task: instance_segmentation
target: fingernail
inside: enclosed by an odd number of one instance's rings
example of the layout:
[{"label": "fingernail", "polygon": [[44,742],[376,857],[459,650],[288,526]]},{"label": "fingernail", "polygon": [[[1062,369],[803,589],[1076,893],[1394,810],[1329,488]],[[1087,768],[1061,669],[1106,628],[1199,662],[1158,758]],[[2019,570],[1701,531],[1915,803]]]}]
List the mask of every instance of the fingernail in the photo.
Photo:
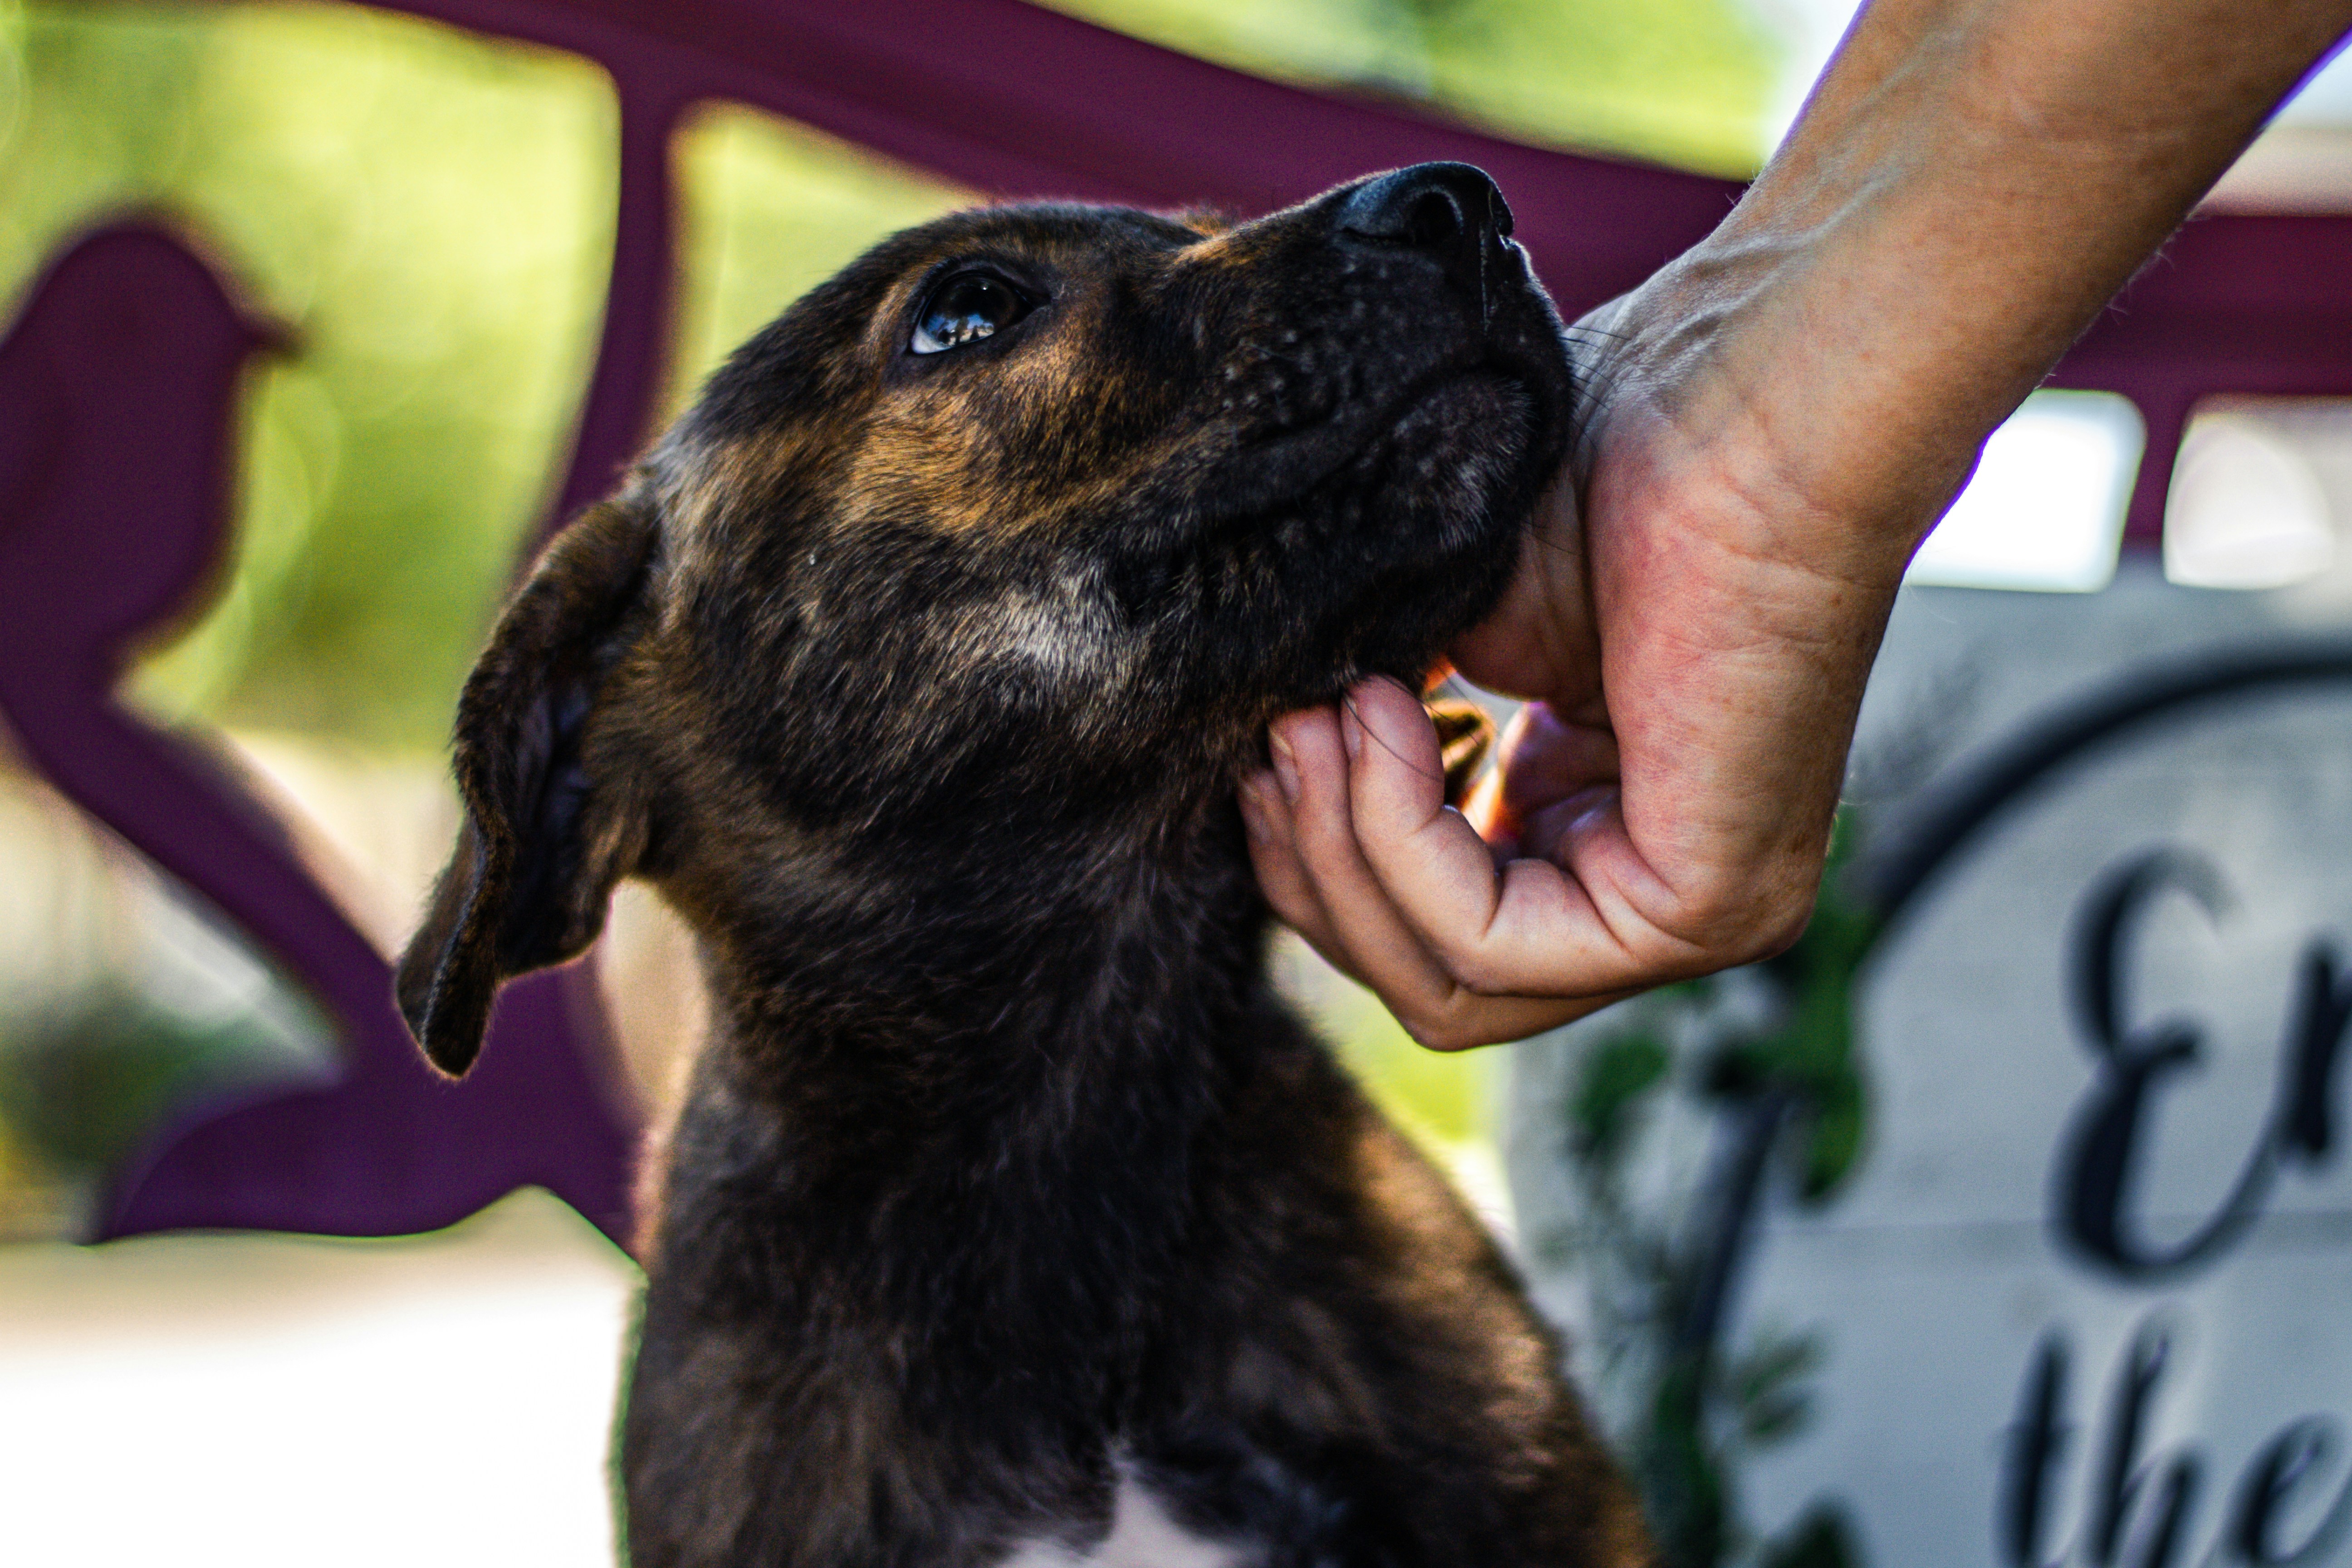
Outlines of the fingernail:
[{"label": "fingernail", "polygon": [[1237,794],[1238,805],[1247,837],[1254,842],[1266,842],[1270,837],[1265,816],[1265,809],[1263,795],[1267,785],[1265,774],[1253,774],[1242,778]]},{"label": "fingernail", "polygon": [[1567,831],[1571,834],[1580,832],[1600,819],[1605,817],[1617,804],[1619,791],[1616,785],[1597,785],[1567,799]]},{"label": "fingernail", "polygon": [[1299,795],[1299,778],[1294,755],[1287,741],[1278,730],[1270,732],[1270,748],[1276,778],[1286,800],[1295,805]]},{"label": "fingernail", "polygon": [[1360,755],[1364,730],[1355,711],[1354,702],[1340,703],[1340,717],[1344,749],[1351,763]]}]

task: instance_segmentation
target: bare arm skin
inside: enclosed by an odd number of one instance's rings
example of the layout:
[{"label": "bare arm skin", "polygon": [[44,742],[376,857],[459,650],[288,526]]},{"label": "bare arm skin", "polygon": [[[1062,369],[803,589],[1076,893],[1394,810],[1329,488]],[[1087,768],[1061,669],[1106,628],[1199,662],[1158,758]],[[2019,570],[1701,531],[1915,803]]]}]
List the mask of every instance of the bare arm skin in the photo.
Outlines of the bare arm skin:
[{"label": "bare arm skin", "polygon": [[1376,990],[1423,1045],[1450,1049],[1518,1037],[1580,1016],[1633,992],[1762,957],[1794,941],[1809,916],[1865,679],[1906,563],[1970,470],[1980,445],[2231,162],[2298,77],[2352,22],[2348,0],[1873,0],[1817,88],[1789,142],[1716,234],[1584,324],[1578,349],[1597,399],[1583,451],[1546,503],[1507,602],[1452,651],[1471,680],[1536,701],[1506,738],[1499,782],[1461,815],[1444,808],[1436,738],[1414,697],[1389,681],[1366,682],[1342,705],[1288,715],[1272,728],[1275,771],[1246,782],[1242,801],[1260,882],[1277,911],[1328,958]]}]

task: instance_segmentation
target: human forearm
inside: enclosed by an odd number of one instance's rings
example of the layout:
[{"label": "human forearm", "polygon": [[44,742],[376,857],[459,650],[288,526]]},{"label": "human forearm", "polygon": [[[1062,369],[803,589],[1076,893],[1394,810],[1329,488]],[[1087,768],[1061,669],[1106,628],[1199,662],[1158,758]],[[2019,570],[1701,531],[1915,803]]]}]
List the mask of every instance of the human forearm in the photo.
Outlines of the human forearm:
[{"label": "human forearm", "polygon": [[1475,826],[1443,807],[1435,739],[1409,693],[1376,682],[1275,726],[1276,771],[1244,792],[1261,880],[1277,909],[1325,952],[1373,986],[1424,1043],[1450,1047],[1507,1038],[1588,1012],[1619,994],[1753,959],[1796,938],[1817,888],[1860,698],[1906,560],[1965,477],[1981,443],[2227,165],[2296,77],[2352,19],[2352,1],[1879,0],[1858,23],[1785,148],[1714,236],[1571,335],[1592,396],[1583,450],[1543,507],[1504,603],[1452,651],[1472,680],[1546,702],[1519,726]]},{"label": "human forearm", "polygon": [[[2008,414],[2235,156],[2296,77],[2352,19],[2352,0],[2296,0],[2267,8],[2125,0],[1895,0],[1865,13],[1781,154],[1719,230],[1622,305],[1580,519],[1605,710],[1585,716],[1611,730],[1622,752],[1622,837],[1601,836],[1582,851],[1599,876],[1612,857],[1641,912],[1712,954],[1768,946],[1800,925],[1841,781],[1853,718],[1907,557],[1965,478],[1986,433]],[[1589,688],[1574,675],[1539,691],[1556,701]]]},{"label": "human forearm", "polygon": [[1636,351],[1615,370],[1624,389],[1649,394],[1696,438],[1731,435],[1778,466],[1772,477],[1898,564],[1958,484],[1980,437],[2013,407],[2242,150],[2283,94],[2352,19],[2348,0],[2151,4],[2145,0],[1876,0],[1857,22],[1784,149],[1719,230],[1627,301],[1616,324]]}]

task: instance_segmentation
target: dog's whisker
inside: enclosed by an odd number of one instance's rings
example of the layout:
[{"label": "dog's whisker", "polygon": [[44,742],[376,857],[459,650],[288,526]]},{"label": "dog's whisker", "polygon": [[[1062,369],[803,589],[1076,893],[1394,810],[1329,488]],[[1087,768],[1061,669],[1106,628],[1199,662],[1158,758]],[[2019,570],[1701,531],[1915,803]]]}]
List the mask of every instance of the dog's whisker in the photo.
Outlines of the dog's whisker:
[{"label": "dog's whisker", "polygon": [[1356,706],[1351,692],[1340,697],[1340,704],[1356,721],[1359,731],[1421,776],[1443,781],[1443,769],[1433,773],[1395,749],[1367,722]]}]

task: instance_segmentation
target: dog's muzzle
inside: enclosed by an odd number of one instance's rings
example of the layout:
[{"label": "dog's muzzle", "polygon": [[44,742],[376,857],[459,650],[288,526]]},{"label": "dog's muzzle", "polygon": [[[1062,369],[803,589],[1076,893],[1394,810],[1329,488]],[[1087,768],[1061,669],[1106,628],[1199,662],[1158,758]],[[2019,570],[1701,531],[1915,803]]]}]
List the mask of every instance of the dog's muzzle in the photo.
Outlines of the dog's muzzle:
[{"label": "dog's muzzle", "polygon": [[1394,171],[1369,181],[1348,197],[1337,214],[1337,233],[1343,241],[1417,250],[1439,262],[1452,283],[1481,299],[1483,319],[1488,270],[1500,262],[1513,229],[1512,213],[1494,181],[1478,168],[1459,163],[1426,163]]}]

